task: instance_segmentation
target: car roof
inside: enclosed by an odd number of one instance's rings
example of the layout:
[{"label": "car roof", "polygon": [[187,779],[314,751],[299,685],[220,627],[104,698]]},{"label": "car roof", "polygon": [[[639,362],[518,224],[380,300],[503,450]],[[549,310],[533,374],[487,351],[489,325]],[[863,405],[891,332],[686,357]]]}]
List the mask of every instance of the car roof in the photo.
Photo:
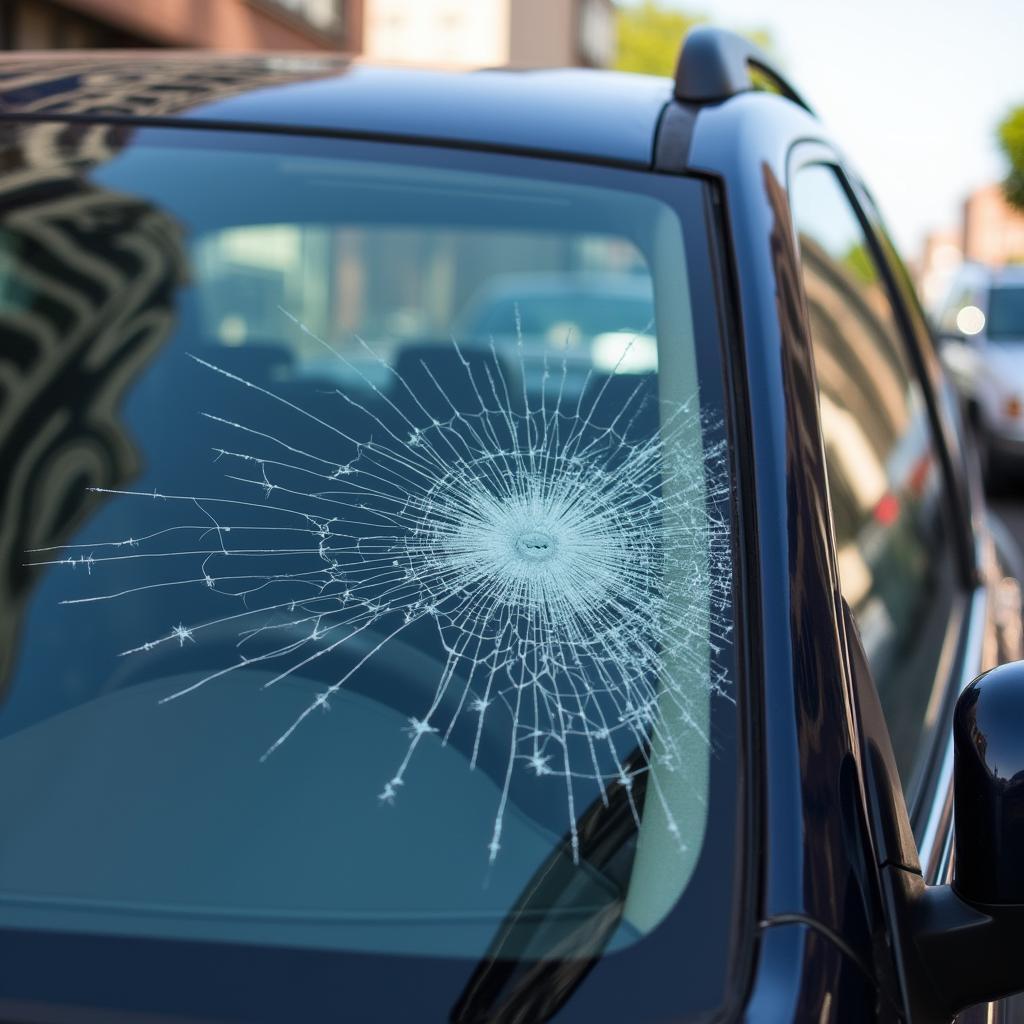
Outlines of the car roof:
[{"label": "car roof", "polygon": [[446,71],[366,65],[336,55],[232,55],[179,51],[69,52],[6,55],[0,67],[0,117],[79,119],[263,128],[389,137],[564,155],[635,166],[650,167],[659,116],[673,93],[670,79],[587,69]]}]

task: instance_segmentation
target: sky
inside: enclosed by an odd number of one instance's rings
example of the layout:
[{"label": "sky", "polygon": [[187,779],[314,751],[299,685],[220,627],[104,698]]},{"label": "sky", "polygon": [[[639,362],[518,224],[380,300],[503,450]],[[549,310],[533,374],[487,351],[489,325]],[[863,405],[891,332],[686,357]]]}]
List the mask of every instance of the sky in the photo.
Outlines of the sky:
[{"label": "sky", "polygon": [[917,257],[926,231],[959,223],[959,208],[968,191],[1004,177],[1006,166],[995,140],[995,127],[1011,106],[1024,103],[1024,0],[660,0],[664,5],[706,15],[712,23],[731,28],[765,28],[771,33],[774,54],[790,80],[820,116],[870,188],[905,257]]}]

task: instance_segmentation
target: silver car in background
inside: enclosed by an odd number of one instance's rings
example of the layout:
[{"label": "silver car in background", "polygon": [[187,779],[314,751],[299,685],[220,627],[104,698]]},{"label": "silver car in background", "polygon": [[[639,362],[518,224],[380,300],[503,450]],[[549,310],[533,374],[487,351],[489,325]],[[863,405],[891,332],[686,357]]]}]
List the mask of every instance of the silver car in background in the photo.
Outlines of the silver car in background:
[{"label": "silver car in background", "polygon": [[1024,265],[996,268],[968,262],[959,269],[936,318],[942,358],[964,400],[967,417],[976,439],[982,468],[988,483],[997,485],[1012,471],[1024,467]]}]

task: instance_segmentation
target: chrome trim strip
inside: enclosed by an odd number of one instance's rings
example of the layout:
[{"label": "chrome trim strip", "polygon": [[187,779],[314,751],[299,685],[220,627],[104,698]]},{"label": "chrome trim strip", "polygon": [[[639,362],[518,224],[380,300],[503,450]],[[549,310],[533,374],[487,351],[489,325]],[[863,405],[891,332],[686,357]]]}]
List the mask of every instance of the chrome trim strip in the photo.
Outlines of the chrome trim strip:
[{"label": "chrome trim strip", "polygon": [[[948,731],[942,756],[942,761],[919,847],[919,857],[925,881],[930,884],[940,884],[946,881],[952,865],[952,822],[953,740],[949,722],[943,724]],[[957,688],[958,696],[982,669],[982,659],[988,603],[988,589],[983,585],[976,588],[970,598],[961,659],[961,675]]]},{"label": "chrome trim strip", "polygon": [[[945,831],[944,838],[940,851],[935,873],[936,882],[940,884],[947,884],[952,882],[953,868],[953,857],[954,823],[950,822]],[[950,793],[950,816],[952,816],[952,797]]]},{"label": "chrome trim strip", "polygon": [[[931,751],[938,749],[948,727],[942,716],[949,704],[949,688],[962,659],[964,648],[964,638],[971,610],[971,597],[965,595],[954,607],[942,643],[934,681],[925,711],[923,727],[919,743]],[[934,766],[927,763],[918,763],[904,786],[908,807],[916,807],[923,788],[927,786]]]}]

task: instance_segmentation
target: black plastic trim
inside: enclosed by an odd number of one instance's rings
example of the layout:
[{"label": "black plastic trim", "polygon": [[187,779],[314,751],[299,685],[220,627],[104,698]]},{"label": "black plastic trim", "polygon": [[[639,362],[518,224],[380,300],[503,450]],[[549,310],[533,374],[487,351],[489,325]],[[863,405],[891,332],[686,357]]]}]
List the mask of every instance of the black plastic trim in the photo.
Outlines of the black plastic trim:
[{"label": "black plastic trim", "polygon": [[969,1006],[1013,995],[1020,990],[1021,970],[1019,952],[1020,935],[1024,929],[1024,906],[987,907],[966,902],[948,885],[926,886],[920,876],[890,865],[882,872],[890,913],[901,951],[900,977],[907,1004],[907,1014],[915,1023],[946,1022]]},{"label": "black plastic trim", "polygon": [[684,173],[688,170],[689,154],[699,108],[693,105],[679,102],[670,102],[664,109],[658,122],[654,145],[653,167],[655,171],[666,173]]},{"label": "black plastic trim", "polygon": [[681,102],[702,103],[717,102],[755,88],[752,69],[771,80],[780,93],[809,112],[814,113],[807,103],[756,45],[736,33],[709,26],[697,26],[686,36],[679,57],[675,78],[674,96]]}]

